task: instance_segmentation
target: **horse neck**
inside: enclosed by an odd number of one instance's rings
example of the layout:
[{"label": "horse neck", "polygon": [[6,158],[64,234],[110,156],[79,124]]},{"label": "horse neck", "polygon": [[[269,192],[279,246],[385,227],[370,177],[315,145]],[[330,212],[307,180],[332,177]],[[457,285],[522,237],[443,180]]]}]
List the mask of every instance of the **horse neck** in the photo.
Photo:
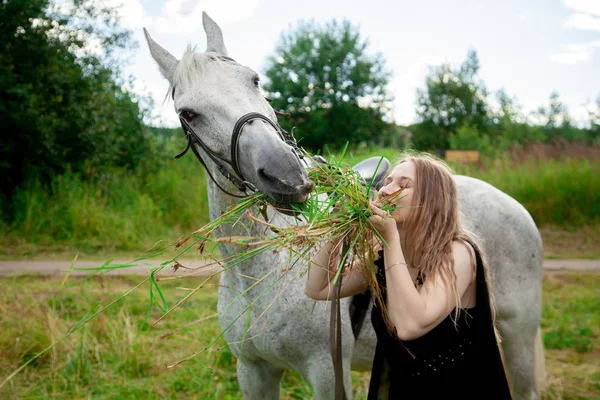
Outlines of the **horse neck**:
[{"label": "horse neck", "polygon": [[[286,252],[278,252],[266,251],[251,258],[247,261],[233,267],[231,272],[225,271],[223,273],[231,282],[237,286],[249,286],[255,282],[242,276],[249,276],[255,278],[259,278],[265,276],[275,267],[279,264],[283,264]],[[207,179],[207,188],[209,204],[209,211],[211,221],[222,215],[228,208],[236,203],[239,199],[231,196],[225,193],[218,188],[215,183]],[[249,221],[246,223],[240,223],[233,226],[230,224],[225,224],[219,227],[215,232],[215,237],[230,237],[243,236],[264,237],[266,234],[265,227],[255,223],[249,225]],[[228,244],[220,244],[219,249],[220,253],[223,258],[228,258],[240,253],[248,250],[248,248],[236,245]]]}]

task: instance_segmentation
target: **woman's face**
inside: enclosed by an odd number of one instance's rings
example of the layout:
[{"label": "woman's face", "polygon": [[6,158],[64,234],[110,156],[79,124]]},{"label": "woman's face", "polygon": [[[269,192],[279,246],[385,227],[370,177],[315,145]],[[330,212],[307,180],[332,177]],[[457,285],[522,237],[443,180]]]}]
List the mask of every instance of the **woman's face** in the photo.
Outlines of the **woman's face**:
[{"label": "woman's face", "polygon": [[411,161],[406,161],[395,167],[391,173],[385,180],[384,185],[379,191],[379,195],[380,199],[384,197],[389,196],[401,189],[404,189],[395,202],[396,205],[404,207],[394,210],[391,214],[397,222],[404,222],[414,210],[409,206],[413,206],[413,197],[415,185],[415,179],[416,171],[414,163]]}]

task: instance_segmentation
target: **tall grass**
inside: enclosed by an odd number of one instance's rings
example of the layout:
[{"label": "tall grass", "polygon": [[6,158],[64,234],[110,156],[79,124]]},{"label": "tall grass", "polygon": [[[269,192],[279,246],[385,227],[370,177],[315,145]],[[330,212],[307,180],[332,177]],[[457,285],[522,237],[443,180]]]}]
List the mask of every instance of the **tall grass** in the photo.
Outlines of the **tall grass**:
[{"label": "tall grass", "polygon": [[17,191],[14,197],[15,219],[8,229],[8,241],[34,243],[43,246],[57,245],[92,252],[100,250],[117,251],[145,249],[159,242],[170,245],[180,236],[208,222],[208,206],[206,196],[206,184],[204,170],[195,160],[189,159],[169,160],[161,169],[145,178],[143,173],[120,170],[108,170],[92,180],[84,180],[79,174],[67,173],[54,179],[48,191],[35,181]]},{"label": "tall grass", "polygon": [[600,161],[586,160],[563,159],[538,162],[531,160],[518,164],[514,164],[509,160],[494,163],[491,167],[486,168],[467,166],[455,166],[456,172],[477,178],[487,182],[510,195],[522,204],[530,213],[538,226],[553,225],[576,227],[600,223]]}]

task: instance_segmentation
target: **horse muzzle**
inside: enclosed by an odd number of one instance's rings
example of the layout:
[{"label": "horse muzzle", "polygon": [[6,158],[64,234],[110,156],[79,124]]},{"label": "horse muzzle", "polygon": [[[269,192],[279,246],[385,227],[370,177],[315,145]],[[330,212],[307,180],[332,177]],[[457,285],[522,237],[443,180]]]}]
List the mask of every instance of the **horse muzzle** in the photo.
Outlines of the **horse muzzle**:
[{"label": "horse muzzle", "polygon": [[[282,171],[268,171],[264,169],[257,170],[258,180],[257,188],[267,195],[273,200],[275,204],[285,207],[293,203],[304,203],[314,188],[314,183],[308,179],[305,173],[298,177],[288,178],[284,176],[293,174],[281,174]],[[277,177],[274,173],[278,172]]]}]

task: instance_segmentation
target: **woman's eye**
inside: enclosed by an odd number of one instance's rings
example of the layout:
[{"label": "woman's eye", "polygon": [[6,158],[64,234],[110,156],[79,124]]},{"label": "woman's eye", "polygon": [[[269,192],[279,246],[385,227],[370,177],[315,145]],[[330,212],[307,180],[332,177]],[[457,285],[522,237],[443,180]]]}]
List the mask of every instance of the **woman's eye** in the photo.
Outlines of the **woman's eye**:
[{"label": "woman's eye", "polygon": [[179,115],[188,122],[192,120],[197,115],[193,112],[188,110],[182,110]]}]

